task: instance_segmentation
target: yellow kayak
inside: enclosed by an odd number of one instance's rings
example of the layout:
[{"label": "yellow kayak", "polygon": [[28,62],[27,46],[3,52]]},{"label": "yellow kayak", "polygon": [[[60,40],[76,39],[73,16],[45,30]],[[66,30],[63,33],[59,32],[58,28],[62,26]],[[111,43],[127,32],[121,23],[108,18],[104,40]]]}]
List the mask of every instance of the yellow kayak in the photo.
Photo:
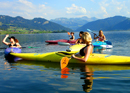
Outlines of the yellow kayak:
[{"label": "yellow kayak", "polygon": [[[69,60],[69,63],[78,63],[93,64],[91,65],[96,64],[106,64],[104,65],[113,64],[130,64],[130,57],[128,56],[121,56],[113,55],[105,54],[101,54],[93,53],[92,55],[91,53],[87,61],[88,62],[83,62],[72,58],[72,59]],[[74,52],[71,52],[61,51],[60,52],[56,52],[42,53],[10,53],[11,55],[27,60],[41,61],[50,62],[60,62],[60,60],[64,57],[72,57],[70,56],[78,51]]]},{"label": "yellow kayak", "polygon": [[69,52],[76,51],[77,51],[77,52],[81,49],[87,45],[85,44],[76,44],[71,46],[67,49],[65,50]]}]

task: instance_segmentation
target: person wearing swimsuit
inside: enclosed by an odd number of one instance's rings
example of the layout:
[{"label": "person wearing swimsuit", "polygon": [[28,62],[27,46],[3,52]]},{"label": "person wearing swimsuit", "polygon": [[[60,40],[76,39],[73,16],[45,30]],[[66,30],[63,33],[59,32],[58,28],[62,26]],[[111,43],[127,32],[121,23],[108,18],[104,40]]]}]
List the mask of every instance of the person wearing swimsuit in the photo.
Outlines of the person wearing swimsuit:
[{"label": "person wearing swimsuit", "polygon": [[[14,47],[21,48],[21,45],[20,45],[18,40],[13,36],[9,37],[8,33],[3,40],[2,42],[6,45],[8,45],[10,47]],[[8,37],[11,43],[7,42],[6,41],[6,40]]]},{"label": "person wearing swimsuit", "polygon": [[70,33],[71,37],[70,40],[75,40],[74,32],[72,32]]},{"label": "person wearing swimsuit", "polygon": [[75,43],[78,44],[84,44],[83,40],[82,39],[82,34],[85,32],[81,31],[80,30],[79,37],[81,37],[77,39]]},{"label": "person wearing swimsuit", "polygon": [[94,39],[99,39],[96,41],[102,41],[103,43],[106,39],[105,35],[104,35],[102,30],[99,30],[99,34],[96,38],[96,34],[94,34]]},{"label": "person wearing swimsuit", "polygon": [[[86,62],[87,61],[89,56],[93,51],[93,46],[91,42],[92,42],[92,40],[91,35],[87,32],[85,32],[82,34],[82,38],[86,45],[85,47],[80,50],[78,54],[74,55],[73,53],[72,58],[74,58],[81,61]],[[85,56],[83,58],[79,58],[78,56]]]}]

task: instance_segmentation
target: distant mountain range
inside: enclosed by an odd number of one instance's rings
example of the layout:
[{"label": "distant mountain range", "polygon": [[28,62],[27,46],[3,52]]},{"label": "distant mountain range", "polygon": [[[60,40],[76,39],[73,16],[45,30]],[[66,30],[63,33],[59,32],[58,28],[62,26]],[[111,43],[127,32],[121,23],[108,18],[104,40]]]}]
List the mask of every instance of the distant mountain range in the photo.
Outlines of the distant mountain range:
[{"label": "distant mountain range", "polygon": [[47,30],[54,31],[59,31],[63,30],[68,31],[86,31],[88,29],[94,30],[96,31],[101,30],[105,31],[118,30],[116,31],[123,30],[130,30],[130,18],[122,16],[116,16],[103,19],[91,18],[84,17],[80,18],[61,18],[53,19],[49,21],[43,18],[35,18],[31,20],[27,19],[25,19],[19,16],[15,17],[6,16],[4,15],[0,15],[0,29],[7,29],[11,27],[21,28],[34,29],[38,30],[42,30],[49,31]]},{"label": "distant mountain range", "polygon": [[90,18],[89,18],[85,16],[84,17],[76,18],[59,18],[49,20],[51,21],[64,26],[72,29],[75,30],[87,23],[93,21],[97,20],[98,19],[94,17]]},{"label": "distant mountain range", "polygon": [[88,30],[88,28],[92,30],[102,30],[106,31],[115,30],[130,30],[130,18],[125,17],[121,16],[113,16],[115,17],[110,17],[105,19],[101,19],[87,23],[81,27],[80,26],[77,30],[76,28],[76,31],[82,31],[80,30],[86,31],[87,28]]},{"label": "distant mountain range", "polygon": [[72,29],[68,28],[53,22],[47,20],[43,18],[35,18],[31,20],[25,19],[19,16],[15,17],[6,16],[4,15],[0,15],[0,28],[3,29],[7,29],[11,27],[24,28],[31,29],[44,30],[48,31],[46,30],[56,31],[54,30],[59,31],[64,30],[68,31],[72,31]]}]

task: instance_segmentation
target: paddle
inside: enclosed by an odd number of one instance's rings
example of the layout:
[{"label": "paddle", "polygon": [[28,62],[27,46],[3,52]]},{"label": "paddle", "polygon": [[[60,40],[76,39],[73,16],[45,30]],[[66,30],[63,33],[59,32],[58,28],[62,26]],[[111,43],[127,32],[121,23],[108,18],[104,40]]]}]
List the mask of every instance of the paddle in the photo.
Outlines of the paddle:
[{"label": "paddle", "polygon": [[67,32],[67,33],[69,36],[70,39],[70,32]]},{"label": "paddle", "polygon": [[60,62],[60,65],[61,69],[65,68],[68,64],[68,63],[71,58],[65,57],[63,57]]},{"label": "paddle", "polygon": [[[105,42],[109,45],[111,45],[113,44],[109,41],[107,40],[103,41]],[[98,35],[89,29],[86,30],[96,35],[96,36]]]},{"label": "paddle", "polygon": [[21,47],[24,48],[41,48],[39,47],[34,47],[28,46],[30,47]]},{"label": "paddle", "polygon": [[98,35],[89,29],[86,30],[96,35],[96,36]]},{"label": "paddle", "polygon": [[70,35],[70,32],[67,32],[68,35]]},{"label": "paddle", "polygon": [[[39,47],[34,47],[28,46],[30,47],[18,47],[21,48],[41,48]],[[5,48],[0,48],[1,49],[7,49]]]}]

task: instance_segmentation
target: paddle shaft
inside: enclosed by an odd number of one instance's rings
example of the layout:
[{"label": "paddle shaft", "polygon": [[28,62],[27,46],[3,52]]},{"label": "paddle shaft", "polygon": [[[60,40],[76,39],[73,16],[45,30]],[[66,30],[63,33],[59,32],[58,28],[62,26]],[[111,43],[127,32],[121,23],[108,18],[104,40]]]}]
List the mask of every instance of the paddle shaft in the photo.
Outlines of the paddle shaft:
[{"label": "paddle shaft", "polygon": [[[87,29],[88,31],[92,33],[98,37],[99,37],[98,35],[89,29]],[[103,38],[100,37],[102,40]]]},{"label": "paddle shaft", "polygon": [[[108,45],[112,45],[112,43],[110,41],[106,40],[105,41]],[[96,35],[97,37],[97,34],[96,34],[92,31],[89,29],[86,30]]]},{"label": "paddle shaft", "polygon": [[98,35],[91,30],[89,29],[86,30],[96,35],[97,37]]},{"label": "paddle shaft", "polygon": [[[40,48],[38,47],[18,47],[21,48]],[[0,48],[1,49],[7,49],[5,48]]]}]

